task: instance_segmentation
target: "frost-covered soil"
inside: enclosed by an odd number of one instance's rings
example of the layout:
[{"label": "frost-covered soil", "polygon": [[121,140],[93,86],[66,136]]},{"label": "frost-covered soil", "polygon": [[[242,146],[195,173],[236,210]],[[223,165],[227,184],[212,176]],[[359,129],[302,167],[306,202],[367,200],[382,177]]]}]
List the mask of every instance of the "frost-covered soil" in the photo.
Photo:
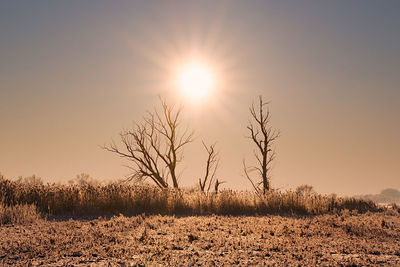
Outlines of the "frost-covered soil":
[{"label": "frost-covered soil", "polygon": [[35,224],[14,226],[10,225],[0,226],[0,266],[20,266],[33,265],[62,266],[101,266],[170,265],[175,266],[202,265],[207,266],[218,265],[277,265],[282,266],[301,265],[305,266],[320,265],[324,266],[349,265],[369,265],[400,266],[400,213],[387,211],[383,213],[351,214],[347,212],[337,215],[325,215],[301,218],[274,216],[246,217],[234,217],[214,216],[200,217],[140,216],[127,218],[122,216],[105,219],[98,219],[87,221],[70,220],[66,221],[39,221]]}]

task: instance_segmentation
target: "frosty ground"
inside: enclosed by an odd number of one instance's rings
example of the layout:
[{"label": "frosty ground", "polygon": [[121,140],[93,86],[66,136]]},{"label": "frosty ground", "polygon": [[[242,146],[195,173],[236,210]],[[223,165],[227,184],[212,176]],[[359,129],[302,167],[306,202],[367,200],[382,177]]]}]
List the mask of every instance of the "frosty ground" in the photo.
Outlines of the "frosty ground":
[{"label": "frosty ground", "polygon": [[304,217],[288,216],[246,216],[240,217],[218,216],[175,217],[171,216],[145,216],[101,218],[90,220],[42,220],[26,225],[8,225],[0,226],[0,266],[38,265],[59,266],[100,266],[104,265],[108,266],[199,265],[299,265],[342,265],[346,266],[375,265],[400,266],[400,214],[396,211],[388,210],[384,212],[359,214],[346,211],[334,214]]}]

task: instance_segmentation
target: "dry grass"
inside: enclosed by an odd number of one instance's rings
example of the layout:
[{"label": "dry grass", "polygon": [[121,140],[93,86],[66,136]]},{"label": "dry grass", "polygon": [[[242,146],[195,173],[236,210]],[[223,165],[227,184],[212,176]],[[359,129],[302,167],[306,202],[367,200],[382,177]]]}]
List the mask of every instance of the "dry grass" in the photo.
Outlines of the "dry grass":
[{"label": "dry grass", "polygon": [[[67,266],[131,266],[156,265],[165,266],[190,265],[203,266],[240,265],[329,266],[386,265],[395,266],[400,264],[400,218],[397,207],[380,210],[373,202],[354,199],[320,195],[315,193],[271,191],[261,199],[251,192],[239,192],[228,190],[207,195],[200,192],[161,190],[151,186],[138,186],[123,184],[95,185],[49,185],[21,183],[0,178],[0,266]],[[40,219],[39,213],[51,219],[55,215],[58,220]],[[82,217],[90,216],[92,220],[82,221]],[[107,215],[119,215],[107,219]],[[104,216],[94,220],[92,216]],[[71,216],[80,220],[70,220]],[[174,217],[178,215],[187,215],[184,217]]]},{"label": "dry grass", "polygon": [[252,265],[259,266],[367,266],[375,265],[384,266],[400,266],[400,216],[395,210],[377,213],[369,212],[362,214],[345,210],[334,214],[301,217],[269,215],[265,216],[210,216],[178,217],[157,215],[148,217],[144,216],[125,217],[121,215],[108,219],[101,218],[88,221],[41,221],[36,224],[21,226],[1,226],[0,266],[65,266],[69,265],[80,266],[244,266]]},{"label": "dry grass", "polygon": [[31,223],[35,222],[41,218],[40,214],[37,211],[37,209],[35,205],[31,204],[18,204],[11,206],[6,206],[0,203],[0,225],[7,224],[24,224]]},{"label": "dry grass", "polygon": [[183,190],[162,190],[155,187],[146,185],[138,186],[126,184],[90,185],[84,185],[24,184],[0,178],[0,203],[7,208],[18,205],[35,205],[39,212],[46,215],[81,216],[102,216],[122,214],[126,216],[130,216],[144,213],[149,214],[174,215],[208,215],[212,214],[223,215],[241,215],[290,214],[310,215],[323,214],[345,209],[356,210],[360,212],[377,211],[378,207],[372,201],[360,200],[349,198],[340,198],[333,196],[320,195],[315,193],[307,194],[291,191],[282,192],[278,191],[271,191],[261,199],[252,192],[240,192],[229,190],[222,191],[217,194],[213,193],[207,195],[201,192],[187,192]]}]

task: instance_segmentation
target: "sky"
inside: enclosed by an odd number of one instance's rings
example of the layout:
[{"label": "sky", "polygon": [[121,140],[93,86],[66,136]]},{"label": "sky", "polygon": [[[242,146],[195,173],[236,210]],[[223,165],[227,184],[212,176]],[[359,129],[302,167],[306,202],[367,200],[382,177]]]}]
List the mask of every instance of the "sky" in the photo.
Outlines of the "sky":
[{"label": "sky", "polygon": [[[251,189],[251,185],[243,176],[242,161],[253,162],[253,145],[246,131],[250,105],[260,95],[270,102],[271,125],[282,132],[275,145],[277,156],[273,167],[272,187],[285,190],[309,183],[320,193],[344,195],[377,193],[386,188],[400,189],[400,32],[400,1],[365,1],[114,1],[0,1],[0,172],[9,179],[35,174],[47,181],[65,182],[83,172],[99,179],[114,179],[129,175],[126,161],[100,148],[112,140],[118,141],[118,132],[140,121],[147,111],[159,106],[159,95],[170,103],[184,105],[183,122],[195,130],[196,140],[185,148],[183,162],[178,166],[181,186],[192,186],[203,176],[206,156],[201,141],[215,143],[220,155],[218,178],[226,182],[223,187],[235,189]],[[179,67],[194,59],[207,63],[215,76],[216,83],[211,94],[195,103],[182,97],[174,81]]]}]

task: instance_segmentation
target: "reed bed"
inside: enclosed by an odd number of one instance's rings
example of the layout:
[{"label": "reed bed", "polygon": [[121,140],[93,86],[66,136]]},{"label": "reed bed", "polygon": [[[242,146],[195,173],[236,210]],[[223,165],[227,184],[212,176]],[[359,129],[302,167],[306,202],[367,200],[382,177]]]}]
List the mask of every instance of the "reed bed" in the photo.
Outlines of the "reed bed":
[{"label": "reed bed", "polygon": [[324,214],[346,209],[360,212],[373,211],[378,211],[379,207],[372,201],[316,194],[317,193],[304,194],[294,191],[276,191],[272,190],[260,198],[252,192],[244,191],[222,190],[221,192],[205,194],[201,192],[188,192],[184,190],[162,190],[150,185],[138,185],[122,183],[114,183],[106,185],[81,185],[29,184],[21,183],[2,178],[0,178],[0,214],[8,209],[19,207],[27,207],[31,210],[36,210],[44,216],[104,216],[121,214],[127,216],[142,214],[179,215],[264,215],[269,214],[292,215],[311,215]]},{"label": "reed bed", "polygon": [[11,206],[7,206],[2,204],[0,204],[0,225],[9,224],[27,224],[35,222],[42,218],[40,214],[39,214],[35,205],[31,204],[30,205],[26,204],[19,204]]}]

